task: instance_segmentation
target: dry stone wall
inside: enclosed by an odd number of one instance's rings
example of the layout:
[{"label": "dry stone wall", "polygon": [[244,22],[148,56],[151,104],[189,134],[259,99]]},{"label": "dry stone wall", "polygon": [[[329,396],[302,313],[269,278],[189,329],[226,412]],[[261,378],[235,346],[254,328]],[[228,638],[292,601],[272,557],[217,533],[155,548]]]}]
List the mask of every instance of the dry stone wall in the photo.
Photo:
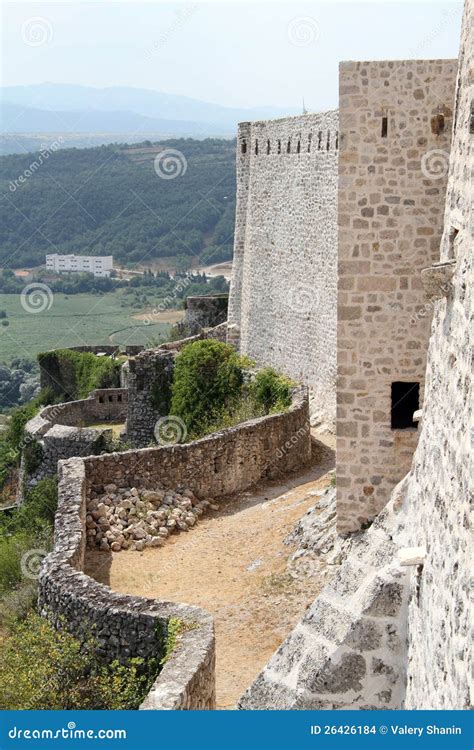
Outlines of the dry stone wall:
[{"label": "dry stone wall", "polygon": [[107,429],[90,428],[86,425],[96,422],[118,422],[125,420],[128,397],[127,389],[95,389],[86,399],[46,406],[32,419],[25,425],[20,472],[20,477],[17,501],[22,502],[25,489],[33,487],[42,479],[56,476],[58,461],[75,456],[84,456],[97,453],[103,448],[103,439],[109,433]]},{"label": "dry stone wall", "polygon": [[129,391],[127,419],[127,438],[134,447],[145,447],[155,441],[155,427],[159,419],[169,414],[175,355],[186,345],[202,339],[212,338],[221,341],[226,341],[227,324],[223,322],[207,331],[203,331],[187,338],[163,344],[157,349],[144,350],[139,355],[125,363],[121,370],[122,380],[127,386]]},{"label": "dry stone wall", "polygon": [[88,524],[87,519],[89,499],[112,490],[112,486],[125,487],[137,484],[143,488],[168,488],[186,485],[197,495],[212,497],[241,491],[263,477],[275,477],[304,465],[310,458],[311,447],[307,390],[299,387],[293,393],[292,404],[288,412],[263,417],[225,430],[189,444],[70,459],[59,463],[59,503],[55,523],[55,543],[53,551],[44,561],[39,578],[39,610],[58,627],[65,625],[79,637],[95,637],[100,655],[108,659],[136,656],[161,658],[164,652],[168,624],[171,618],[181,620],[187,625],[171,658],[165,665],[150,693],[142,705],[142,709],[207,709],[215,707],[215,652],[212,617],[196,607],[117,594],[83,573]]},{"label": "dry stone wall", "polygon": [[300,387],[293,390],[291,407],[286,412],[261,417],[215,433],[190,443],[106,454],[86,460],[89,481],[96,489],[111,483],[121,487],[135,487],[139,481],[141,487],[153,489],[157,480],[167,489],[182,485],[201,497],[216,497],[237,492],[264,478],[276,478],[301,467],[309,461],[311,454],[311,442],[307,388]]},{"label": "dry stone wall", "polygon": [[39,610],[57,627],[67,626],[78,638],[94,638],[98,646],[98,655],[108,660],[135,657],[162,659],[165,652],[168,624],[171,619],[180,621],[184,627],[175,650],[167,661],[142,705],[141,709],[211,709],[215,707],[215,650],[212,617],[197,607],[117,594],[108,587],[98,583],[84,573],[86,498],[86,463],[78,457],[60,463],[59,504],[55,522],[55,542],[53,551],[44,561],[39,578]]},{"label": "dry stone wall", "polygon": [[310,387],[312,419],[332,426],[335,420],[337,204],[338,112],[328,112],[321,114],[309,114],[280,120],[240,124],[237,139],[237,200],[233,266],[228,315],[228,341],[262,365],[270,365]]},{"label": "dry stone wall", "polygon": [[186,298],[186,311],[182,324],[178,324],[178,328],[181,326],[193,335],[199,333],[205,328],[213,328],[223,323],[227,320],[228,294],[218,294],[214,295],[190,296]]},{"label": "dry stone wall", "polygon": [[349,62],[340,64],[340,126],[339,183],[338,382],[337,453],[338,530],[344,534],[358,529],[379,512],[388,501],[392,488],[408,472],[418,437],[416,425],[404,429],[392,428],[393,409],[405,399],[392,394],[392,383],[410,383],[410,393],[416,392],[418,382],[422,402],[431,311],[426,305],[419,271],[437,259],[443,223],[445,189],[453,116],[456,60]]}]

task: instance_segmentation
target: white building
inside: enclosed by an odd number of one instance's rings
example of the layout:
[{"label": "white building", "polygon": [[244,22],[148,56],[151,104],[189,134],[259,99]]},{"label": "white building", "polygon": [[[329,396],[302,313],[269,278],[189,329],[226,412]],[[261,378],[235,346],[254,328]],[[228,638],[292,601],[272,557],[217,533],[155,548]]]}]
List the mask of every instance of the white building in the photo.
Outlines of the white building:
[{"label": "white building", "polygon": [[113,269],[113,256],[82,256],[73,254],[69,255],[50,254],[46,256],[46,266],[47,270],[60,274],[62,273],[87,272],[92,274],[96,277],[108,277]]}]

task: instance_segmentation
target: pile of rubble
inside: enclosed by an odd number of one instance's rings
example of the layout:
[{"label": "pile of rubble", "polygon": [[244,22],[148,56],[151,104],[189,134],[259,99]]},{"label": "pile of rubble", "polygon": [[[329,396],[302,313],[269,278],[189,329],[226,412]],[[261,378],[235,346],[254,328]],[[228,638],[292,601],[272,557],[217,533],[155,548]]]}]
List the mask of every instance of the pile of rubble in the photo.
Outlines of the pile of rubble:
[{"label": "pile of rubble", "polygon": [[181,487],[176,490],[160,488],[156,489],[120,488],[113,484],[107,484],[101,493],[92,493],[87,505],[86,525],[88,545],[106,551],[136,550],[140,551],[148,547],[158,547],[163,545],[166,540],[173,532],[187,531],[195,525],[199,517],[208,509],[218,510],[219,506],[212,501],[198,499],[190,489]]}]

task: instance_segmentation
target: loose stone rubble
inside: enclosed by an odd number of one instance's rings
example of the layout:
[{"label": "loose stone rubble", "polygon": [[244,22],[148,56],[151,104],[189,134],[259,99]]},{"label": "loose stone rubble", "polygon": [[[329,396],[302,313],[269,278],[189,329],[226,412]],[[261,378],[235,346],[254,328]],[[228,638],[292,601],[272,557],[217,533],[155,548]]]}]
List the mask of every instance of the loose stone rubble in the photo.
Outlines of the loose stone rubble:
[{"label": "loose stone rubble", "polygon": [[118,552],[122,550],[140,551],[149,547],[161,547],[171,534],[183,531],[189,531],[207,510],[219,510],[219,505],[208,499],[200,499],[188,488],[180,485],[176,490],[166,489],[160,484],[154,489],[118,487],[114,484],[108,484],[100,491],[92,491],[91,496],[87,503],[86,530],[88,545],[104,551]]}]

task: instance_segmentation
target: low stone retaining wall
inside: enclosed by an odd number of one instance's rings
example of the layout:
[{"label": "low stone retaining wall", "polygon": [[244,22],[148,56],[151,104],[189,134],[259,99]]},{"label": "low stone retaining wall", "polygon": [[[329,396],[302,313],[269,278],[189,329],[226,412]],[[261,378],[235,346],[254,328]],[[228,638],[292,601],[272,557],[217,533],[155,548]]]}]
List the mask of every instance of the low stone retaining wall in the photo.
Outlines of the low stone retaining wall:
[{"label": "low stone retaining wall", "polygon": [[17,501],[22,502],[25,487],[33,486],[42,479],[56,475],[58,460],[78,456],[85,456],[99,452],[103,443],[103,438],[109,430],[89,428],[85,425],[95,422],[125,421],[128,401],[128,389],[114,388],[112,389],[97,389],[86,399],[46,406],[32,419],[26,424],[21,458],[19,487]]},{"label": "low stone retaining wall", "polygon": [[99,491],[102,486],[111,483],[125,487],[138,485],[152,489],[157,479],[166,487],[174,488],[179,484],[185,485],[199,497],[215,497],[241,491],[263,478],[276,478],[300,467],[309,461],[311,453],[308,396],[305,386],[293,389],[292,404],[287,412],[261,417],[210,435],[190,443],[128,451],[124,453],[112,453],[86,459],[88,481]]},{"label": "low stone retaining wall", "polygon": [[117,594],[108,587],[98,583],[84,573],[86,496],[86,465],[83,459],[73,458],[60,462],[59,501],[55,522],[55,542],[53,552],[47,556],[42,566],[39,578],[39,609],[57,628],[64,625],[79,638],[94,638],[98,645],[98,653],[109,660],[138,656],[143,658],[154,657],[162,659],[165,653],[168,625],[171,619],[182,621],[184,627],[175,650],[165,664],[141,708],[146,709],[210,709],[215,707],[215,681],[214,672],[215,650],[212,617],[197,607]]},{"label": "low stone retaining wall", "polygon": [[212,496],[240,491],[264,477],[274,477],[298,468],[309,460],[311,450],[307,388],[294,388],[291,408],[287,412],[263,417],[214,434],[193,443],[59,461],[59,503],[55,523],[55,550],[44,560],[39,579],[39,605],[41,613],[58,627],[64,623],[78,637],[92,636],[97,640],[99,653],[108,659],[136,656],[161,658],[165,651],[168,623],[172,618],[183,621],[185,626],[177,647],[165,665],[141,708],[146,709],[209,709],[215,707],[215,651],[212,617],[197,607],[118,594],[84,574],[87,499],[92,488],[96,491],[112,481],[122,486],[139,484],[151,488],[158,482],[165,486],[186,485],[195,492]]}]

